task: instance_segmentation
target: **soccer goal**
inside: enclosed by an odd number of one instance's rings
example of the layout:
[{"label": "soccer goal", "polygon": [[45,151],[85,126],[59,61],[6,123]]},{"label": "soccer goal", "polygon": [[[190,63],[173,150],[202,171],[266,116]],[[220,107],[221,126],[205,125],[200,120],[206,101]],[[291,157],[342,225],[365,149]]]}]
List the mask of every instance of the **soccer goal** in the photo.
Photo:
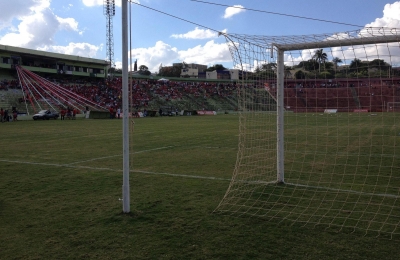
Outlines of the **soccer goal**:
[{"label": "soccer goal", "polygon": [[387,105],[387,112],[400,112],[400,102],[388,102]]},{"label": "soccer goal", "polygon": [[400,61],[400,29],[384,28],[366,28],[361,30],[320,35],[273,37],[232,34],[224,34],[240,78],[239,99],[239,143],[237,159],[232,179],[224,197],[215,211],[238,216],[255,216],[276,222],[286,221],[314,226],[319,225],[335,230],[352,231],[392,237],[400,233],[400,113],[387,113],[387,105],[400,101],[400,73],[398,65]]}]

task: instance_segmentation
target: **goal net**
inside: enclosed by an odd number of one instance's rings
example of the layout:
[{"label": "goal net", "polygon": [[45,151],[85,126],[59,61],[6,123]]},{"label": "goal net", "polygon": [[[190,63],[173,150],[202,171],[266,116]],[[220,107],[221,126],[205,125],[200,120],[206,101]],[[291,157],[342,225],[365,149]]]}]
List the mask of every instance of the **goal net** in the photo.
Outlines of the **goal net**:
[{"label": "goal net", "polygon": [[371,233],[392,237],[400,234],[400,113],[387,113],[387,104],[397,105],[400,100],[400,33],[399,29],[379,28],[366,28],[361,30],[319,35],[275,37],[229,34],[224,34],[232,56],[235,68],[239,70],[240,86],[238,93],[240,126],[238,154],[232,179],[224,197],[215,211],[238,216],[244,215],[261,217],[274,222],[288,221],[314,226],[320,225],[338,231]]}]

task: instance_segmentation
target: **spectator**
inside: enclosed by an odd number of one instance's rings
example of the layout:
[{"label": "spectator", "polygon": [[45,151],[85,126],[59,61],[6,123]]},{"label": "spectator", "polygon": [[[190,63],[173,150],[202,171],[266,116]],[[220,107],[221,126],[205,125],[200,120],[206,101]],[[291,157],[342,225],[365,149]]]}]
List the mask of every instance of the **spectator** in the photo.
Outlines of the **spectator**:
[{"label": "spectator", "polygon": [[114,109],[111,105],[110,109],[109,107],[110,119],[113,119],[114,113]]},{"label": "spectator", "polygon": [[72,112],[72,119],[75,120],[76,120],[76,117],[77,111],[75,107]]},{"label": "spectator", "polygon": [[13,113],[13,121],[17,121],[18,114],[17,110],[14,110]]},{"label": "spectator", "polygon": [[61,118],[61,120],[65,120],[65,117],[66,111],[63,107],[60,112]]},{"label": "spectator", "polygon": [[68,106],[67,111],[67,119],[71,119],[72,115],[72,111]]},{"label": "spectator", "polygon": [[9,122],[9,119],[8,110],[5,110],[4,113],[3,118],[4,122]]}]

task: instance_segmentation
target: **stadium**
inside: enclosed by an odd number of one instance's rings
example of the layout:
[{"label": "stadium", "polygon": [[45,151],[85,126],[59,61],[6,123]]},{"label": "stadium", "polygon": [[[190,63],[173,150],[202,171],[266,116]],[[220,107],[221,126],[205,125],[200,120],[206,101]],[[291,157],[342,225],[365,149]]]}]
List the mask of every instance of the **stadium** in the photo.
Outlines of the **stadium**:
[{"label": "stadium", "polygon": [[[231,56],[233,69],[206,71],[205,65],[181,63],[163,67],[165,71],[180,70],[181,77],[169,77],[162,74],[139,73],[123,63],[122,72],[116,70],[105,60],[4,45],[0,45],[0,108],[8,113],[7,118],[2,111],[0,151],[0,257],[6,259],[54,259],[71,258],[124,259],[397,259],[400,230],[400,147],[400,29],[384,27],[366,27],[337,33],[290,36],[267,36],[219,32]],[[33,120],[34,115],[43,109],[59,114],[66,113],[66,120]]]},{"label": "stadium", "polygon": [[[25,93],[36,92],[33,97],[36,104],[39,100],[44,104],[43,109],[48,109],[50,104],[43,103],[43,90],[30,90],[28,85],[20,76],[16,67],[35,73],[40,77],[51,80],[49,84],[60,85],[66,89],[74,92],[100,105],[100,107],[93,107],[94,110],[107,110],[110,106],[121,107],[121,73],[109,82],[108,65],[107,61],[46,52],[1,45],[2,52],[1,77],[1,86],[2,92],[0,105],[3,109],[16,110],[22,115],[33,115],[35,111],[35,105],[27,105],[28,100],[21,89],[21,85],[26,86]],[[358,111],[369,112],[398,111],[400,103],[400,68],[390,66],[383,60],[377,59],[370,62],[372,66],[365,64],[359,69],[365,71],[371,71],[377,75],[384,73],[390,77],[333,78],[301,79],[295,79],[296,75],[304,71],[296,68],[286,73],[285,90],[285,111],[302,112],[323,112],[327,109],[335,109],[339,112],[349,112]],[[224,112],[237,111],[237,91],[240,86],[239,78],[235,80],[216,80],[177,78],[170,78],[166,81],[160,81],[161,76],[145,76],[137,74],[130,78],[132,86],[132,104],[138,112],[148,111],[154,116],[161,106],[165,110],[178,111],[183,114],[192,113],[201,110]],[[254,73],[247,75],[255,88],[263,89],[267,86],[270,96],[276,99],[276,80],[259,80],[261,76]],[[352,69],[339,67],[336,68],[341,76]],[[91,104],[82,103],[79,111],[84,112],[86,106]],[[106,97],[100,93],[112,93]],[[270,68],[266,73],[275,73]],[[37,109],[42,109],[41,105]]]}]

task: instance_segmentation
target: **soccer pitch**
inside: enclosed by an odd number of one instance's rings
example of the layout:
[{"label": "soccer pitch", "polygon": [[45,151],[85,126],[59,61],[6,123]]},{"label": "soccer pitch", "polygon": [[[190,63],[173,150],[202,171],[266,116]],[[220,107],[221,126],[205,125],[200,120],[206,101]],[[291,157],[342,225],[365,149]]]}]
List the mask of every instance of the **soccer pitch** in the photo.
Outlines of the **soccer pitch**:
[{"label": "soccer pitch", "polygon": [[[132,139],[130,184],[131,190],[131,215],[122,214],[122,204],[120,200],[122,191],[122,120],[24,121],[0,124],[2,138],[0,144],[0,259],[71,259],[82,258],[105,259],[398,259],[400,252],[397,239],[390,240],[357,233],[333,232],[322,226],[309,227],[295,222],[244,216],[240,217],[212,213],[223,197],[229,185],[235,165],[238,147],[239,123],[238,115],[230,114],[206,117],[166,117],[135,119]],[[307,121],[309,129],[319,115],[298,114],[296,118],[287,118],[288,141],[295,139],[300,143],[302,136],[294,137],[290,133],[300,134],[292,128]],[[353,120],[354,126],[345,131],[360,133],[358,125],[364,124],[366,120],[376,120],[366,115]],[[348,124],[347,114],[338,114],[344,120],[335,118],[335,123]],[[392,140],[380,140],[384,144]],[[396,132],[399,128],[387,130]]]}]

